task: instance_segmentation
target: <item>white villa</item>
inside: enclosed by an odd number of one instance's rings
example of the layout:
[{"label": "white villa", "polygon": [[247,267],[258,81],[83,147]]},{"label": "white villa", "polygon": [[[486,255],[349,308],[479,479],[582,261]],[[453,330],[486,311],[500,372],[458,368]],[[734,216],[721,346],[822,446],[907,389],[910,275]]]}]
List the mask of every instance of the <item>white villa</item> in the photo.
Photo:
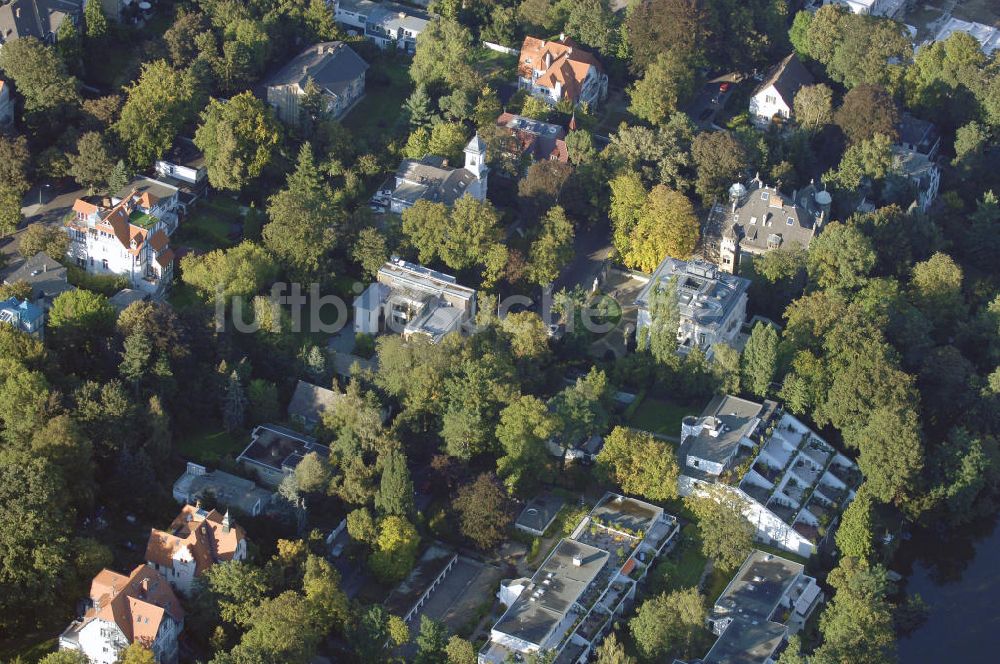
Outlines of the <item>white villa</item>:
[{"label": "white villa", "polygon": [[458,284],[455,277],[395,257],[378,270],[377,280],[371,284],[354,301],[354,325],[356,333],[374,335],[386,330],[401,334],[406,338],[416,335],[424,335],[436,342],[451,332],[461,332],[466,324],[476,317],[476,290]]},{"label": "white villa", "polygon": [[809,557],[830,531],[849,502],[853,499],[862,477],[856,465],[772,400],[762,404],[731,396],[714,396],[699,417],[684,417],[681,431],[679,492],[683,497],[695,492],[704,484],[722,485],[742,499],[745,505],[744,515],[756,526],[756,538],[802,556]]},{"label": "white villa", "polygon": [[139,642],[151,650],[158,664],[173,664],[178,661],[178,637],[183,628],[184,613],[171,587],[163,576],[149,565],[141,564],[127,576],[107,569],[103,570],[93,579],[87,607],[83,617],[71,624],[59,637],[59,649],[83,652],[91,664],[117,664],[120,653],[132,643]]},{"label": "white villa", "polygon": [[169,286],[173,277],[174,252],[169,245],[169,238],[178,226],[178,188],[147,178],[139,178],[131,183],[117,196],[108,199],[80,198],[74,203],[72,215],[66,223],[65,228],[71,240],[66,256],[77,265],[92,274],[126,276],[130,287],[151,294],[160,294]]},{"label": "white villa", "polygon": [[734,346],[746,318],[747,296],[750,280],[723,272],[716,266],[701,260],[684,261],[667,257],[656,269],[647,285],[640,292],[636,300],[638,309],[637,336],[652,323],[650,308],[650,296],[654,288],[662,288],[667,281],[675,280],[680,309],[679,326],[677,336],[679,353],[688,353],[693,348],[701,348],[710,358],[713,344],[721,342]]},{"label": "white villa", "polygon": [[185,505],[166,531],[152,529],[147,544],[145,558],[148,564],[165,577],[172,587],[183,595],[190,595],[195,579],[216,563],[234,560],[244,560],[247,555],[247,543],[244,529],[232,523],[228,510],[224,515],[215,510],[207,511],[197,506]]},{"label": "white villa", "polygon": [[539,39],[531,36],[525,37],[519,54],[518,71],[518,88],[550,104],[555,104],[564,100],[571,102],[574,106],[584,104],[594,108],[607,96],[608,77],[597,59],[570,39],[561,34],[559,41]]},{"label": "white villa", "polygon": [[376,2],[372,0],[334,0],[334,17],[335,21],[354,30],[383,49],[396,48],[412,55],[415,51],[417,38],[426,28],[432,16],[424,10],[389,2]]},{"label": "white villa", "polygon": [[633,602],[638,584],[644,580],[651,565],[668,548],[679,530],[677,519],[656,506],[608,492],[590,513],[581,520],[571,536],[560,541],[532,577],[501,581],[498,597],[507,608],[490,632],[490,639],[479,652],[478,664],[505,664],[511,661],[521,661],[533,654],[550,654],[558,664],[583,664]]}]

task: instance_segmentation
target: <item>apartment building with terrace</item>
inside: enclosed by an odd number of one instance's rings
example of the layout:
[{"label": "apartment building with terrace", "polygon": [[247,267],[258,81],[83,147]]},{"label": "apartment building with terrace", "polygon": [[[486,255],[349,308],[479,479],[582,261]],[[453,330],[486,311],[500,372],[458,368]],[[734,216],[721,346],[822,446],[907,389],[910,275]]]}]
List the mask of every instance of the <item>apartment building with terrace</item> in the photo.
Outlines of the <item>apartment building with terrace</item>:
[{"label": "apartment building with terrace", "polygon": [[617,620],[632,607],[638,584],[644,580],[650,566],[672,543],[679,530],[677,519],[656,506],[608,492],[598,504],[577,526],[571,536],[560,541],[532,577],[502,581],[498,597],[508,608],[490,631],[490,638],[478,655],[478,664],[503,664],[509,661],[520,661],[532,654],[550,655],[554,664],[583,664]]},{"label": "apartment building with terrace", "polygon": [[700,485],[718,484],[737,494],[745,503],[744,515],[755,525],[757,538],[802,556],[810,556],[827,535],[853,497],[863,477],[855,464],[774,401],[759,403],[727,395],[720,395],[713,398],[699,417],[684,417],[681,430],[679,491],[682,497],[697,492]]},{"label": "apartment building with terrace", "polygon": [[[719,637],[704,658],[692,661],[704,664],[773,664],[786,643],[788,636],[799,632],[823,599],[823,595],[814,578],[806,575],[802,564],[755,549],[741,567],[711,608],[707,621],[709,629]],[[685,664],[679,660],[675,660],[674,664]]]}]

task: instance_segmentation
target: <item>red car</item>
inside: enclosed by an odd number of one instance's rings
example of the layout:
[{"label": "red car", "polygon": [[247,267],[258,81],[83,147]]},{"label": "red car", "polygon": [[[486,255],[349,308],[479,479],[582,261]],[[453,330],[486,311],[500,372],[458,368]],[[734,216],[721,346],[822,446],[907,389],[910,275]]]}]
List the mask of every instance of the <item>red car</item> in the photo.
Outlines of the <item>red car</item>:
[{"label": "red car", "polygon": [[720,93],[724,93],[728,91],[730,87],[731,84],[728,82],[724,82],[720,84],[719,89]]}]

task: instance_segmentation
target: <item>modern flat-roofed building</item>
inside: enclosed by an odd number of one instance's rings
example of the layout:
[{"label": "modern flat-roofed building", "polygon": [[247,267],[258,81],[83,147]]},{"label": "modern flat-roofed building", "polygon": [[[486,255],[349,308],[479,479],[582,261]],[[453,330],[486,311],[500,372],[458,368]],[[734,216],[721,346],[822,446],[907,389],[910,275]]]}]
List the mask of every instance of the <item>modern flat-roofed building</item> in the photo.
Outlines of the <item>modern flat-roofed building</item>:
[{"label": "modern flat-roofed building", "polygon": [[[417,38],[426,28],[432,16],[424,10],[389,2],[376,2],[372,0],[335,0],[334,18],[337,22],[354,29],[371,41],[383,49],[395,48],[411,54],[415,52]],[[413,4],[427,4],[418,2]]]},{"label": "modern flat-roofed building", "polygon": [[718,395],[712,398],[700,416],[688,416],[683,419],[678,457],[680,467],[679,492],[683,497],[698,492],[702,485],[715,484],[726,488],[742,501],[746,518],[755,525],[757,538],[807,558],[831,531],[844,509],[853,498],[862,478],[855,464],[772,400],[758,403],[727,395]]},{"label": "modern flat-roofed building", "polygon": [[462,331],[465,324],[476,317],[476,290],[458,284],[454,277],[394,257],[378,271],[377,279],[354,300],[354,332],[373,335],[385,330],[400,333],[406,338],[415,335],[424,335],[436,342],[451,332]]},{"label": "modern flat-roofed building", "polygon": [[755,549],[713,605],[708,617],[708,627],[719,637],[704,658],[697,660],[703,664],[773,664],[788,636],[799,632],[810,616],[823,599],[823,595],[814,578],[804,574],[804,565]]},{"label": "modern flat-roofed building", "polygon": [[203,499],[212,499],[215,504],[226,510],[233,509],[250,516],[259,516],[271,500],[272,493],[259,487],[252,481],[218,470],[208,471],[204,466],[191,462],[187,462],[186,470],[174,483],[172,493],[175,500],[182,504],[194,504]]},{"label": "modern flat-roofed building", "polygon": [[678,531],[677,520],[657,506],[609,492],[577,526],[571,537],[562,539],[530,579],[521,578],[502,582],[498,595],[508,608],[490,631],[490,639],[477,656],[480,664],[503,664],[511,660],[520,661],[528,655],[543,653],[551,655],[557,664],[580,664],[586,661],[616,620],[630,607],[638,584],[644,579],[650,565],[668,546]]},{"label": "modern flat-roofed building", "polygon": [[285,477],[291,475],[297,466],[307,454],[314,453],[324,459],[329,457],[329,448],[316,442],[313,438],[274,424],[263,424],[256,427],[251,433],[251,442],[236,459],[248,471],[256,473],[261,482],[271,487],[277,487]]},{"label": "modern flat-roofed building", "polygon": [[679,304],[678,351],[685,354],[694,348],[699,348],[711,357],[713,344],[720,342],[733,346],[746,319],[747,296],[750,280],[722,272],[715,265],[701,260],[685,261],[667,257],[656,269],[647,285],[640,292],[636,300],[638,309],[637,336],[652,323],[650,308],[650,296],[654,289],[661,288],[670,280],[675,280]]}]

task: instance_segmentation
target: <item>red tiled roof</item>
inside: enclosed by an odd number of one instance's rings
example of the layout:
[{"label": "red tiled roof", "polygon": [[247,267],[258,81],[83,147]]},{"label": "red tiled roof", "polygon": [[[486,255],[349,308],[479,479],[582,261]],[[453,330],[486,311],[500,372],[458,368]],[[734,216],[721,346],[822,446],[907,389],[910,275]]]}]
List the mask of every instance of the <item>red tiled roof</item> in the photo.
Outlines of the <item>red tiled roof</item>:
[{"label": "red tiled roof", "polygon": [[139,641],[150,645],[155,639],[164,616],[169,615],[178,622],[183,620],[184,613],[175,595],[164,577],[149,565],[138,565],[128,577],[106,569],[98,573],[93,579],[90,592],[92,606],[83,617],[85,623],[96,618],[116,623],[129,642]]},{"label": "red tiled roof", "polygon": [[199,575],[216,562],[232,560],[237,550],[240,541],[245,539],[245,532],[241,527],[234,525],[227,529],[222,525],[224,516],[215,510],[204,514],[198,507],[186,505],[167,531],[152,529],[147,543],[146,560],[165,568],[173,568],[173,555],[184,547],[195,563],[195,574]]},{"label": "red tiled roof", "polygon": [[[570,38],[559,41],[547,41],[528,36],[524,39],[519,57],[518,75],[524,78],[531,79],[535,70],[542,72],[534,82],[540,86],[554,89],[557,83],[562,86],[562,97],[576,101],[582,88],[583,83],[589,70],[593,66],[602,71],[601,65],[593,55],[581,49]],[[547,57],[551,59],[546,66]]]}]

